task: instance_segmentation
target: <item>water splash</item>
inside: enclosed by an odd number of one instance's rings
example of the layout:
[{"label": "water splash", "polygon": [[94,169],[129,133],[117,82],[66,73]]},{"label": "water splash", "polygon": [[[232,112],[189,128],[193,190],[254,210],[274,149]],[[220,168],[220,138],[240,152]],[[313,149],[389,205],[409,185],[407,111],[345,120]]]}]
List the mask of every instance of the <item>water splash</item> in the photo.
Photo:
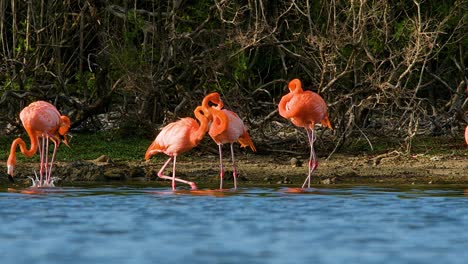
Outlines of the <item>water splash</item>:
[{"label": "water splash", "polygon": [[40,179],[39,179],[36,171],[34,171],[35,176],[33,177],[35,178],[28,176],[28,177],[32,182],[32,186],[30,187],[42,188],[46,188],[55,187],[54,182],[54,181],[58,181],[60,179],[57,177],[50,177],[52,178],[45,177],[47,178],[41,181]]}]

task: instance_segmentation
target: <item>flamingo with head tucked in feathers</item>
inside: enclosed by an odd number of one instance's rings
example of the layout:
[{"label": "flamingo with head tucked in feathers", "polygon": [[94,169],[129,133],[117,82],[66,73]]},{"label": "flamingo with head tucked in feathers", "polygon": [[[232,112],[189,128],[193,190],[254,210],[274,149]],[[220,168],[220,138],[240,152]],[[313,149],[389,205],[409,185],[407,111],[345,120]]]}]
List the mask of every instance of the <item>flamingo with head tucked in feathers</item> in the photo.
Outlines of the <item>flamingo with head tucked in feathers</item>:
[{"label": "flamingo with head tucked in feathers", "polygon": [[[36,101],[24,108],[20,113],[20,118],[25,129],[30,139],[31,144],[29,149],[26,148],[26,144],[23,139],[19,138],[15,139],[12,144],[10,154],[7,163],[7,171],[10,176],[14,176],[14,169],[16,165],[16,149],[19,144],[21,152],[27,157],[32,157],[39,148],[40,154],[40,177],[33,179],[33,187],[53,187],[53,180],[51,177],[53,164],[57,149],[60,143],[63,142],[68,146],[67,133],[70,126],[70,119],[66,116],[61,115],[54,105],[44,101]],[[48,160],[48,155],[49,139],[53,142],[54,148],[50,164]],[[39,145],[39,138],[43,140]]]},{"label": "flamingo with head tucked in feathers", "polygon": [[282,97],[278,106],[279,114],[283,117],[290,120],[296,126],[305,128],[308,136],[308,140],[311,148],[308,166],[309,171],[306,179],[302,187],[303,189],[307,185],[310,189],[311,176],[314,170],[317,168],[318,164],[313,145],[315,137],[314,132],[314,128],[317,123],[321,123],[324,127],[332,128],[328,117],[327,106],[323,98],[319,95],[311,91],[303,91],[300,79],[295,79],[289,82],[288,87],[290,92]]},{"label": "flamingo with head tucked in feathers", "polygon": [[[218,93],[211,93],[204,98],[202,102],[202,106],[205,111],[210,112],[213,117],[213,121],[210,125],[209,134],[219,147],[220,173],[220,190],[223,186],[223,180],[225,172],[224,170],[222,154],[222,145],[228,143],[230,144],[232,162],[233,164],[233,169],[234,189],[237,189],[237,168],[235,160],[234,150],[233,146],[234,142],[239,142],[242,147],[250,147],[253,151],[257,151],[242,121],[237,114],[229,110],[223,109],[224,105]],[[210,102],[214,104],[213,106],[208,105]]]}]

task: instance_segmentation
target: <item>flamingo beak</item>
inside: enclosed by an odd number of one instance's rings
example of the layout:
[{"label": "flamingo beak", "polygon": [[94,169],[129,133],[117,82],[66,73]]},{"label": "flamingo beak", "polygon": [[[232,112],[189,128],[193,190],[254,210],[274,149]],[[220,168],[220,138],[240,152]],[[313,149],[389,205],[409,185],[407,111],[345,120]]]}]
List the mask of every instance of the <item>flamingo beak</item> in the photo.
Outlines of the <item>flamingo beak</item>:
[{"label": "flamingo beak", "polygon": [[[66,146],[70,148],[69,143],[69,139],[68,141],[67,135],[64,135],[63,136],[62,141]],[[70,138],[70,141],[73,136],[69,134],[68,135]]]},{"label": "flamingo beak", "polygon": [[14,173],[14,166],[12,165],[7,165],[7,169],[8,179],[11,180],[9,181],[13,183],[15,182],[13,177]]},{"label": "flamingo beak", "polygon": [[14,174],[14,165],[9,165],[11,164],[7,165],[7,174],[11,176],[15,175]]}]

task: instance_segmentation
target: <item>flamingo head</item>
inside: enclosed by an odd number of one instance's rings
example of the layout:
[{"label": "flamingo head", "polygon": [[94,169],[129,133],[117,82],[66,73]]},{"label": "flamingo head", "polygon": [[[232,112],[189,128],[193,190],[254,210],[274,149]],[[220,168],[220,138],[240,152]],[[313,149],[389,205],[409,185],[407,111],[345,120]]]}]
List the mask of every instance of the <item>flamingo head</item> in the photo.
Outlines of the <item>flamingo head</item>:
[{"label": "flamingo head", "polygon": [[303,90],[302,89],[301,81],[300,80],[296,78],[289,82],[288,87],[290,91],[291,92]]},{"label": "flamingo head", "polygon": [[59,134],[60,141],[64,143],[67,147],[71,147],[69,145],[68,136],[72,137],[72,135],[68,134],[63,135]]},{"label": "flamingo head", "polygon": [[202,106],[197,106],[194,111],[194,114],[196,118],[200,121],[201,125],[206,125],[204,133],[205,131],[206,133],[209,129],[213,121],[213,114],[211,110],[204,109],[206,108]]},{"label": "flamingo head", "polygon": [[9,175],[9,179],[10,178],[14,176],[14,171],[16,163],[16,156],[14,151],[12,156],[11,153],[7,161],[7,174]]},{"label": "flamingo head", "polygon": [[68,131],[71,123],[69,118],[66,116],[61,116],[60,119],[61,120],[59,130],[59,137],[62,142],[67,146],[69,147],[67,136]]},{"label": "flamingo head", "polygon": [[223,108],[224,106],[224,104],[221,98],[220,99],[220,95],[216,92],[212,94],[214,95],[213,96],[210,101],[217,106],[214,106],[215,108],[219,110]]},{"label": "flamingo head", "polygon": [[11,164],[8,164],[7,167],[7,174],[12,177],[13,175],[14,177],[14,168],[15,166]]}]

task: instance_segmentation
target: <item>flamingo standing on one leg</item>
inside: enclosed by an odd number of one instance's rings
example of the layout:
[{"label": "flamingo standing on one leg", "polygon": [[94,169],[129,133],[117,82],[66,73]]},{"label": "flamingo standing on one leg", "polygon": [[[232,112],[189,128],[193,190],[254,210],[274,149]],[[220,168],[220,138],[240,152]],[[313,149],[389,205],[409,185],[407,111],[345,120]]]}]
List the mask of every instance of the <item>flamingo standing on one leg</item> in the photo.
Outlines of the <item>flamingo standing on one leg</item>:
[{"label": "flamingo standing on one leg", "polygon": [[[62,140],[68,146],[66,135],[70,126],[70,119],[66,116],[61,116],[56,107],[49,103],[44,101],[36,101],[24,108],[20,113],[20,118],[25,129],[30,139],[31,143],[30,149],[26,149],[26,144],[23,139],[19,138],[15,139],[12,144],[10,154],[7,163],[7,171],[10,176],[14,176],[14,168],[16,164],[16,149],[18,144],[22,153],[27,157],[31,157],[36,153],[38,148],[40,151],[40,178],[33,179],[33,187],[53,187],[53,182],[51,176],[53,163],[58,146]],[[54,144],[54,148],[50,164],[48,160],[48,154],[49,138]],[[42,144],[39,146],[39,138],[42,138]]]},{"label": "flamingo standing on one leg", "polygon": [[[237,171],[234,152],[233,143],[237,141],[241,144],[241,147],[245,147],[249,146],[253,151],[256,151],[255,147],[242,121],[237,114],[229,110],[223,109],[223,104],[218,93],[211,93],[204,98],[202,104],[204,110],[211,113],[213,117],[213,121],[208,132],[212,139],[217,143],[219,148],[220,170],[220,188],[222,190],[224,174],[224,169],[222,155],[222,145],[226,143],[230,144],[233,167],[234,189],[237,189]],[[217,105],[210,108],[209,102]]]},{"label": "flamingo standing on one leg", "polygon": [[[169,158],[158,173],[158,177],[165,179],[172,179],[172,188],[174,191],[176,186],[175,181],[181,182],[190,185],[193,190],[197,188],[195,183],[177,178],[175,177],[176,173],[176,159],[178,155],[191,149],[198,145],[208,130],[208,123],[212,117],[208,112],[203,111],[202,107],[198,106],[194,111],[195,117],[201,123],[199,124],[195,119],[187,117],[171,123],[164,127],[153,142],[146,151],[145,158],[147,161],[154,155],[161,152],[169,156]],[[173,158],[173,170],[172,177],[163,174],[166,167]]]},{"label": "flamingo standing on one leg", "polygon": [[313,171],[317,168],[318,164],[313,146],[314,140],[314,125],[320,122],[324,127],[332,128],[328,116],[326,103],[320,95],[311,91],[303,91],[300,79],[295,79],[290,81],[288,87],[290,92],[282,97],[278,106],[279,112],[280,115],[285,118],[290,119],[293,124],[299,127],[304,127],[308,135],[309,144],[311,149],[308,167],[309,169],[308,176],[302,186],[303,189],[308,182],[308,188],[310,188],[311,176]]}]

